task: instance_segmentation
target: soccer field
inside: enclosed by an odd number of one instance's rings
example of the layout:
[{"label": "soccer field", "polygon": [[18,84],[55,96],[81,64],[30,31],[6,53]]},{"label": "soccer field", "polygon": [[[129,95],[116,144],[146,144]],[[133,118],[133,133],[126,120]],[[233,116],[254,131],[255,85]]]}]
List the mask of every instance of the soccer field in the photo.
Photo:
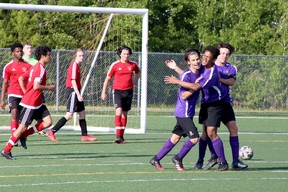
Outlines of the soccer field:
[{"label": "soccer field", "polygon": [[[170,136],[170,132],[174,125],[175,121],[174,117],[155,117],[148,117],[146,134],[126,134],[127,144],[113,144],[114,134],[94,134],[99,141],[85,143],[80,141],[80,133],[71,131],[60,131],[57,135],[58,143],[53,143],[47,138],[35,134],[27,139],[28,149],[24,151],[23,147],[16,147],[12,150],[16,160],[11,161],[1,157],[0,162],[0,191],[30,191],[62,191],[127,191],[136,192],[153,191],[157,192],[190,191],[246,191],[287,191],[288,175],[288,133],[287,126],[288,118],[282,117],[238,117],[238,123],[240,130],[240,146],[247,145],[252,146],[254,153],[253,159],[244,161],[250,166],[247,170],[239,171],[230,170],[223,172],[219,172],[214,168],[208,171],[192,169],[198,157],[198,145],[184,158],[184,165],[187,171],[179,173],[171,162],[172,156],[178,152],[184,139],[160,162],[167,170],[160,172],[150,165],[149,161]],[[219,131],[225,145],[225,154],[231,167],[231,152],[226,128],[222,126]],[[4,147],[10,134],[8,130],[0,130],[0,144]],[[207,152],[206,161],[210,157]]]}]

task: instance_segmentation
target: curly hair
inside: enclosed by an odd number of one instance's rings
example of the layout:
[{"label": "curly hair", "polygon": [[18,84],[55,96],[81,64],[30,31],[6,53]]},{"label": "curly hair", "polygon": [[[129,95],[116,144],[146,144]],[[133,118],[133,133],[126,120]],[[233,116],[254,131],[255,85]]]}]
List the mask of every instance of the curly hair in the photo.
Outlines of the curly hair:
[{"label": "curly hair", "polygon": [[51,48],[50,48],[47,46],[40,46],[36,48],[35,51],[35,56],[38,61],[40,60],[42,55],[45,56],[49,53],[47,52],[51,52]]},{"label": "curly hair", "polygon": [[207,46],[204,50],[204,51],[208,51],[211,52],[213,59],[217,59],[217,58],[220,53],[219,49],[217,47],[213,46]]},{"label": "curly hair", "polygon": [[120,56],[123,50],[128,50],[130,55],[132,54],[132,49],[129,47],[125,45],[121,45],[117,50],[117,55],[119,55]]},{"label": "curly hair", "polygon": [[200,58],[200,54],[199,50],[192,48],[188,49],[185,51],[185,53],[184,58],[186,62],[189,60],[189,55],[192,55],[197,54]]},{"label": "curly hair", "polygon": [[227,48],[228,49],[230,53],[228,54],[231,55],[235,50],[235,49],[231,44],[223,42],[222,42],[218,44],[217,47],[218,49],[223,48]]},{"label": "curly hair", "polygon": [[11,52],[12,52],[17,48],[22,48],[23,50],[23,45],[20,43],[15,43],[12,45],[11,46],[10,50],[11,48]]}]

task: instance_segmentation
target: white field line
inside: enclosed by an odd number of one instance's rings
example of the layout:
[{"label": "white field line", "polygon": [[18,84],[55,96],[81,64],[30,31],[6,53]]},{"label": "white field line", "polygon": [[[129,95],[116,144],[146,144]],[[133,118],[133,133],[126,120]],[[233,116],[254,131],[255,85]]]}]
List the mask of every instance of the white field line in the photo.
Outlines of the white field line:
[{"label": "white field line", "polygon": [[[140,179],[122,180],[124,179],[116,180],[98,180],[82,181],[84,182],[78,181],[54,182],[48,182],[25,184],[0,184],[0,187],[20,187],[35,186],[39,186],[60,185],[69,185],[73,184],[75,185],[82,184],[103,183],[143,183],[162,182],[166,182],[179,181],[177,182],[186,181],[230,181],[235,180],[233,181],[242,180],[254,180],[252,181],[259,180],[288,180],[288,178],[287,177],[269,178],[265,177],[261,178],[233,178],[229,177],[227,178],[186,178],[156,179]],[[152,172],[148,174],[153,174],[153,172]]]}]

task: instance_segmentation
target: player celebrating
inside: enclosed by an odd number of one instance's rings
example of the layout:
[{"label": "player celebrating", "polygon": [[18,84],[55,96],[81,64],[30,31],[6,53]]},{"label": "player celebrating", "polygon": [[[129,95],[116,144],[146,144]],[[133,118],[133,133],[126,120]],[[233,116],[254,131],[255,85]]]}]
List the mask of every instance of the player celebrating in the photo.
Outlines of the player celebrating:
[{"label": "player celebrating", "polygon": [[81,75],[80,68],[79,64],[83,62],[84,58],[84,53],[82,49],[77,49],[75,52],[73,60],[69,67],[67,71],[66,85],[67,91],[66,89],[67,99],[67,110],[66,115],[59,120],[53,128],[46,133],[46,136],[50,138],[53,142],[57,142],[56,138],[55,133],[61,129],[66,123],[69,120],[73,117],[74,112],[78,112],[79,114],[79,123],[82,133],[81,141],[93,141],[97,140],[90,135],[87,134],[86,113],[83,98],[80,93],[81,87]]},{"label": "player celebrating", "polygon": [[[179,87],[178,94],[176,106],[174,112],[177,122],[172,132],[171,138],[167,140],[160,151],[150,160],[150,164],[154,166],[158,170],[164,170],[160,163],[160,161],[165,155],[169,153],[180,140],[182,136],[184,137],[188,136],[189,137],[183,145],[179,153],[172,158],[172,161],[176,167],[177,170],[182,171],[186,170],[183,166],[182,160],[192,148],[197,143],[199,138],[199,134],[197,129],[194,124],[193,119],[195,112],[195,107],[199,94],[199,90],[193,93],[188,89],[183,87]],[[200,52],[195,49],[188,49],[185,53],[185,61],[189,64],[189,68],[184,71],[179,77],[182,81],[189,82],[196,82],[197,78],[199,78],[200,61]],[[169,67],[175,63],[172,59],[165,62]]]},{"label": "player celebrating", "polygon": [[[43,99],[42,95],[44,90],[55,91],[55,85],[46,85],[47,78],[46,77],[46,71],[44,67],[49,63],[51,56],[51,49],[46,46],[41,46],[36,49],[35,53],[36,57],[39,62],[28,71],[27,71],[19,77],[19,83],[24,93],[23,97],[20,104],[23,108],[19,116],[19,120],[20,124],[18,128],[14,132],[8,141],[4,149],[2,150],[1,155],[10,160],[16,160],[12,155],[11,151],[14,145],[18,140],[22,134],[26,134],[27,136],[37,131],[40,131],[52,125],[52,119],[49,111],[43,103]],[[27,130],[28,125],[34,120],[38,120],[39,123],[31,129],[31,128]],[[25,80],[28,79],[27,86],[25,86]],[[39,122],[41,118],[42,122]]]},{"label": "player celebrating", "polygon": [[[235,114],[231,104],[232,100],[230,96],[230,86],[233,86],[236,80],[237,71],[236,67],[231,64],[227,62],[230,56],[234,52],[234,47],[228,43],[219,43],[217,47],[219,48],[220,54],[217,58],[215,62],[220,75],[221,87],[222,93],[224,96],[224,100],[226,101],[224,109],[224,114],[222,120],[223,124],[225,124],[228,129],[230,134],[229,141],[231,148],[233,161],[232,164],[232,168],[237,169],[245,169],[249,166],[239,160],[239,145],[238,128],[236,122]],[[207,144],[208,144],[210,150],[211,156],[205,168],[206,170],[210,169],[217,164],[217,156],[212,145],[210,140],[204,131],[200,139],[199,146],[199,158],[195,166],[195,169],[201,169],[203,165],[204,158]]]},{"label": "player celebrating", "polygon": [[137,82],[140,76],[140,70],[137,65],[136,62],[129,60],[130,55],[131,57],[132,52],[131,48],[127,47],[126,45],[122,45],[117,49],[117,53],[121,59],[111,64],[109,69],[105,80],[103,86],[101,97],[103,101],[107,100],[107,93],[106,95],[107,88],[112,78],[114,77],[113,87],[113,91],[114,95],[113,96],[114,104],[116,109],[114,123],[115,121],[115,126],[116,136],[115,143],[125,143],[124,134],[127,122],[127,118],[128,112],[131,108],[132,101],[133,95],[133,87]]},{"label": "player celebrating", "polygon": [[19,104],[24,93],[23,92],[19,84],[18,79],[24,72],[28,71],[31,66],[22,59],[23,51],[23,45],[19,43],[16,43],[11,46],[11,51],[13,58],[13,60],[11,61],[4,67],[3,72],[3,80],[1,98],[1,103],[0,105],[2,109],[5,109],[5,95],[8,91],[8,101],[11,114],[11,119],[10,123],[11,135],[18,128],[19,124],[17,120],[18,115],[19,117],[19,112],[21,111],[21,107]]},{"label": "player celebrating", "polygon": [[184,82],[172,76],[173,77],[166,76],[164,80],[169,84],[179,84],[179,85],[195,91],[202,89],[202,101],[199,116],[199,123],[202,124],[205,129],[203,131],[207,132],[208,137],[211,139],[213,147],[219,159],[220,163],[217,171],[224,171],[228,170],[228,164],[225,156],[223,143],[221,139],[217,133],[217,128],[220,127],[221,119],[223,112],[223,106],[225,103],[223,96],[221,92],[221,88],[219,74],[215,65],[214,62],[217,58],[219,54],[219,49],[213,46],[207,46],[202,58],[202,65],[203,67],[200,72],[202,79],[200,79],[198,83],[192,83]]}]

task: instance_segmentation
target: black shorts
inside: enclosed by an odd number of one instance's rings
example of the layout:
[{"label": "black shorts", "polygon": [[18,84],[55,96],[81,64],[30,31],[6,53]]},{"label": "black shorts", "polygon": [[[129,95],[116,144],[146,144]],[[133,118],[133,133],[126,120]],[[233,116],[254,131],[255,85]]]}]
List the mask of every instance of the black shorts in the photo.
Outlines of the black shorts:
[{"label": "black shorts", "polygon": [[235,121],[236,120],[234,111],[232,106],[230,102],[226,101],[224,104],[223,108],[223,112],[221,120],[224,125],[225,125],[229,122],[231,121]]},{"label": "black shorts", "polygon": [[224,110],[225,102],[227,101],[221,100],[217,101],[208,103],[202,103],[200,108],[199,117],[199,123],[204,125],[205,126],[211,126],[220,127],[221,122]]},{"label": "black shorts", "polygon": [[199,138],[199,134],[197,129],[193,121],[193,118],[182,118],[176,117],[177,121],[177,122],[172,132],[173,133],[177,135],[185,137],[187,136],[191,139],[192,138]]},{"label": "black shorts", "polygon": [[46,106],[44,105],[43,104],[40,108],[36,109],[31,109],[23,107],[18,118],[19,123],[23,125],[27,126],[31,124],[33,120],[40,121],[46,117],[50,115],[50,113]]},{"label": "black shorts", "polygon": [[113,97],[113,101],[115,108],[122,108],[123,111],[129,111],[131,109],[133,94],[133,89],[128,89],[130,90],[114,90],[113,93],[114,91]]},{"label": "black shorts", "polygon": [[80,102],[78,99],[76,94],[73,88],[69,88],[66,90],[67,102],[67,112],[72,112],[70,113],[76,112],[80,112],[85,110],[84,101]]},{"label": "black shorts", "polygon": [[10,96],[11,97],[8,97],[9,108],[9,112],[11,112],[12,109],[16,109],[20,112],[22,108],[23,107],[18,104],[20,103],[22,98]]}]

